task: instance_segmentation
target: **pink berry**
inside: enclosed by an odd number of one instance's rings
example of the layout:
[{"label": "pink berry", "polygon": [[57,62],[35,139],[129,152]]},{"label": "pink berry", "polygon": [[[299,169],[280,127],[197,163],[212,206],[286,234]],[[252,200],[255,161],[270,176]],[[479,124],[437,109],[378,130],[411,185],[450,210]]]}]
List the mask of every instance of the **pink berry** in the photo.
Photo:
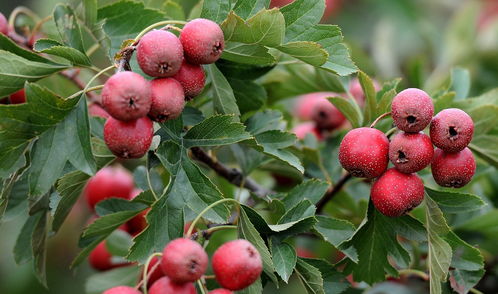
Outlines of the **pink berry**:
[{"label": "pink berry", "polygon": [[165,276],[156,281],[151,287],[148,293],[151,294],[196,294],[197,292],[193,283],[188,283],[178,284],[174,283],[171,279]]},{"label": "pink berry", "polygon": [[224,37],[223,32],[219,26],[219,25],[212,21],[207,19],[198,18],[187,23],[184,27],[180,36],[180,39],[183,46],[185,57],[187,61],[193,64],[210,64],[216,62],[220,57],[224,48]]},{"label": "pink berry", "polygon": [[414,88],[410,88],[402,91],[395,96],[392,102],[392,117],[395,125],[402,131],[416,133],[422,131],[430,122],[434,113],[434,106],[431,97],[425,92],[419,89]]},{"label": "pink berry", "polygon": [[151,81],[152,99],[152,104],[149,113],[149,117],[153,120],[159,122],[165,122],[163,121],[174,119],[180,116],[183,110],[185,102],[184,90],[181,84],[173,78],[159,78]]},{"label": "pink berry", "polygon": [[374,182],[371,189],[371,198],[374,205],[378,211],[387,216],[392,217],[398,217],[410,211],[421,203],[424,197],[424,185],[421,179],[415,174],[408,174],[402,173],[393,168],[386,171],[383,175]]},{"label": "pink berry", "polygon": [[143,72],[152,77],[170,77],[176,74],[179,70],[181,66],[183,58],[183,48],[179,39],[173,33],[163,30],[152,30],[144,35],[141,39],[137,47],[136,57],[139,65]]},{"label": "pink berry", "polygon": [[113,197],[129,199],[131,193],[134,188],[134,184],[133,177],[130,172],[120,167],[114,167],[110,166],[101,169],[88,181],[84,189],[83,194],[90,208],[93,210],[96,204],[101,201]]},{"label": "pink berry", "polygon": [[106,122],[104,126],[104,140],[109,149],[118,157],[127,159],[130,158],[141,158],[148,150],[152,142],[153,134],[153,122],[147,117],[143,117],[133,121],[125,122],[117,120],[111,117]]},{"label": "pink berry", "polygon": [[385,134],[376,129],[363,127],[361,128],[354,129],[348,132],[341,142],[339,152],[339,160],[342,166],[355,177],[375,178],[381,175],[387,169],[388,161],[389,141]]},{"label": "pink berry", "polygon": [[98,244],[90,253],[88,257],[88,261],[93,268],[99,271],[104,271],[112,269],[118,267],[129,265],[130,264],[126,262],[118,263],[113,263],[112,258],[112,254],[111,256],[110,252],[106,249],[105,241]]},{"label": "pink berry", "polygon": [[444,187],[448,187],[459,188],[464,186],[471,181],[476,169],[476,165],[474,157],[469,148],[464,148],[463,150],[455,153],[448,153],[440,149],[436,149],[434,155],[431,167],[433,177],[437,184]]},{"label": "pink berry", "polygon": [[246,288],[258,279],[262,271],[262,262],[260,254],[254,246],[246,240],[240,239],[225,243],[216,250],[212,257],[212,266],[218,282],[222,287],[231,290],[240,290]]},{"label": "pink berry", "polygon": [[205,84],[205,74],[203,69],[201,65],[191,64],[184,60],[181,67],[177,74],[173,76],[183,87],[185,96],[188,100],[193,98],[199,95],[203,91]]},{"label": "pink berry", "polygon": [[469,144],[472,139],[474,130],[474,125],[471,117],[465,112],[459,109],[453,108],[443,110],[436,115],[432,120],[430,128],[430,136],[433,144],[437,147],[447,152],[458,152],[464,149]]},{"label": "pink berry", "polygon": [[316,93],[311,93],[300,96],[297,100],[294,106],[294,112],[297,117],[302,120],[312,120],[312,111],[316,103],[328,97],[332,97],[339,96],[339,94],[332,92],[314,92]]},{"label": "pink berry", "polygon": [[88,110],[90,115],[95,117],[99,117],[104,118],[106,119],[110,117],[109,113],[102,108],[99,104],[95,103],[90,103],[88,106]]},{"label": "pink berry", "polygon": [[185,238],[179,238],[172,241],[165,246],[161,262],[162,269],[166,276],[176,283],[182,283],[193,282],[197,280],[205,273],[208,262],[208,256],[200,244],[192,240]]},{"label": "pink berry", "polygon": [[130,71],[124,71],[115,74],[107,80],[102,91],[102,104],[106,111],[114,118],[123,121],[131,121],[146,116],[150,109],[151,105],[151,90],[150,83],[138,74]]},{"label": "pink berry", "polygon": [[10,95],[10,103],[13,104],[21,104],[26,102],[26,98],[25,91],[24,89],[21,89],[16,92]]},{"label": "pink berry", "polygon": [[7,35],[9,30],[8,22],[4,15],[1,12],[0,15],[0,33]]},{"label": "pink berry", "polygon": [[312,119],[316,124],[319,129],[329,130],[333,130],[341,126],[346,120],[344,116],[332,103],[325,99],[321,99],[315,103],[312,109]]},{"label": "pink berry", "polygon": [[409,133],[401,132],[394,136],[389,145],[389,158],[397,170],[404,173],[413,173],[422,170],[431,163],[434,152],[433,146],[429,136],[423,133]]},{"label": "pink berry", "polygon": [[209,292],[208,294],[233,294],[233,292],[229,290],[221,288],[217,289],[216,289]]},{"label": "pink berry", "polygon": [[296,136],[297,138],[301,140],[305,138],[307,134],[311,134],[315,136],[319,141],[323,140],[323,135],[322,135],[320,130],[315,126],[315,123],[311,122],[306,122],[296,125],[292,130],[292,131]]},{"label": "pink berry", "polygon": [[126,286],[117,286],[119,287],[114,287],[103,292],[103,294],[140,294],[142,293],[134,288]]}]

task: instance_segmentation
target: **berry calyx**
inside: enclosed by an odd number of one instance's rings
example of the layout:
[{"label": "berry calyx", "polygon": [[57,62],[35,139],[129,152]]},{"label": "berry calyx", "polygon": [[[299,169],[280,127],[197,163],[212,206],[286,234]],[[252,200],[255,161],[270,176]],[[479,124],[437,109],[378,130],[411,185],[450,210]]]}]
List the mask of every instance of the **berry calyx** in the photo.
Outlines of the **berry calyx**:
[{"label": "berry calyx", "polygon": [[217,289],[216,289],[209,292],[208,294],[233,294],[233,292],[229,290],[221,288]]},{"label": "berry calyx", "polygon": [[107,80],[102,91],[102,104],[106,111],[114,118],[123,121],[131,121],[145,116],[149,112],[151,105],[151,89],[148,81],[138,74],[130,71],[124,71],[115,74]]},{"label": "berry calyx", "polygon": [[419,89],[414,88],[410,88],[402,91],[393,98],[391,109],[392,118],[396,127],[405,132],[414,132],[414,133],[422,131],[431,121],[434,111],[433,103],[431,97],[425,92]]},{"label": "berry calyx", "polygon": [[333,92],[314,92],[316,93],[311,93],[300,96],[296,101],[294,108],[294,112],[297,117],[302,120],[312,120],[312,111],[316,103],[323,100],[327,97],[334,97],[339,95]]},{"label": "berry calyx", "polygon": [[183,110],[185,102],[184,90],[181,84],[173,78],[161,78],[159,79],[155,79],[151,81],[152,104],[149,113],[149,117],[153,120],[159,122],[165,122],[163,121],[174,119],[180,116]]},{"label": "berry calyx", "polygon": [[222,287],[231,290],[240,290],[246,288],[257,280],[262,271],[262,262],[260,254],[254,246],[246,240],[240,239],[225,243],[216,250],[212,257],[212,266],[218,282]]},{"label": "berry calyx", "polygon": [[292,130],[292,131],[296,136],[298,139],[302,140],[309,134],[313,135],[320,141],[324,139],[324,138],[321,132],[316,126],[314,122],[306,122],[296,125]]},{"label": "berry calyx", "polygon": [[389,158],[397,170],[401,172],[410,174],[422,170],[430,164],[432,160],[434,152],[434,148],[430,139],[425,133],[412,133],[400,132],[394,136],[389,145]]},{"label": "berry calyx", "polygon": [[9,27],[8,22],[5,16],[1,13],[0,14],[0,33],[7,35],[9,30]]},{"label": "berry calyx", "polygon": [[437,184],[444,187],[448,187],[459,188],[464,186],[471,181],[476,169],[476,165],[474,157],[470,149],[465,147],[463,150],[455,153],[448,153],[441,149],[436,149],[434,153],[434,157],[432,162],[431,169],[433,177]]},{"label": "berry calyx", "polygon": [[21,89],[16,92],[10,95],[10,103],[13,104],[19,104],[27,102],[26,101],[25,89]]},{"label": "berry calyx", "polygon": [[384,174],[375,181],[371,189],[371,199],[376,209],[383,214],[390,217],[398,217],[403,215],[419,205],[423,201],[424,193],[424,185],[421,179],[415,174],[405,174],[393,168],[387,170]]},{"label": "berry calyx", "polygon": [[363,127],[361,128],[354,129],[348,132],[341,142],[339,150],[339,160],[343,168],[356,177],[373,178],[380,176],[387,169],[388,161],[389,141],[385,134],[376,129]]},{"label": "berry calyx", "polygon": [[177,36],[170,32],[163,30],[152,30],[144,35],[141,39],[137,47],[136,57],[139,65],[143,72],[152,77],[170,77],[174,75],[179,71],[183,58],[183,48],[181,43]]},{"label": "berry calyx", "polygon": [[346,120],[344,116],[332,103],[325,99],[321,99],[315,103],[313,107],[311,112],[311,116],[312,120],[316,123],[316,125],[319,129],[328,130],[332,130],[337,128],[341,126]]},{"label": "berry calyx", "polygon": [[464,149],[469,144],[473,137],[474,125],[471,117],[465,112],[459,109],[453,108],[445,109],[438,113],[432,120],[430,128],[430,136],[433,144],[437,147],[447,152],[458,152]]},{"label": "berry calyx", "polygon": [[90,253],[88,257],[88,260],[91,267],[99,271],[104,271],[112,269],[118,267],[125,266],[129,264],[128,262],[117,263],[113,263],[112,258],[112,254],[111,256],[110,252],[106,249],[105,241],[98,244]]},{"label": "berry calyx", "polygon": [[118,287],[114,287],[103,292],[103,294],[141,294],[141,292],[134,288],[126,286],[116,286]]},{"label": "berry calyx", "polygon": [[180,40],[183,46],[184,54],[187,61],[193,64],[210,64],[215,62],[220,58],[224,48],[224,34],[218,24],[208,19],[198,18],[187,23],[184,27],[180,36]]},{"label": "berry calyx", "polygon": [[139,158],[146,154],[152,142],[153,134],[153,122],[147,117],[143,117],[136,120],[125,122],[110,117],[106,122],[104,126],[104,141],[113,154],[118,157],[126,159],[131,158]]},{"label": "berry calyx", "polygon": [[90,115],[95,117],[99,117],[104,118],[106,119],[110,117],[109,113],[102,108],[99,104],[95,103],[90,103],[88,106],[88,110]]},{"label": "berry calyx", "polygon": [[84,189],[83,194],[91,210],[93,210],[98,202],[113,197],[129,199],[130,194],[134,188],[133,176],[126,170],[120,167],[114,167],[110,166],[101,169],[88,181]]},{"label": "berry calyx", "polygon": [[197,294],[194,284],[192,283],[176,284],[169,278],[165,276],[156,281],[150,288],[148,292],[150,294],[168,294],[172,293],[177,294]]},{"label": "berry calyx", "polygon": [[203,69],[201,65],[191,64],[184,60],[177,74],[172,77],[179,82],[182,86],[184,90],[185,99],[189,100],[197,96],[201,93],[204,88],[205,84],[205,74]]},{"label": "berry calyx", "polygon": [[192,240],[185,238],[179,238],[172,241],[166,245],[163,251],[163,255],[161,261],[161,266],[165,275],[169,277],[174,283],[182,283],[193,282],[197,280],[205,273],[208,262],[208,256],[200,244]]}]

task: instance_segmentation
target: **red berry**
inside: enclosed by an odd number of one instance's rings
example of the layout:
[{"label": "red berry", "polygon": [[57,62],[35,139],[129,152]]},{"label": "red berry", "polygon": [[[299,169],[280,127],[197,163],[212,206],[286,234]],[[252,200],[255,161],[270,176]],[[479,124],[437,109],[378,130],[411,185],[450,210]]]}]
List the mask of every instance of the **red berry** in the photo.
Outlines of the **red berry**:
[{"label": "red berry", "polygon": [[170,77],[174,75],[179,71],[183,58],[183,49],[180,40],[173,33],[163,30],[152,30],[144,35],[141,39],[137,47],[136,57],[140,68],[148,75],[154,77]]},{"label": "red berry", "polygon": [[152,142],[153,134],[153,122],[147,117],[143,117],[132,121],[126,122],[120,121],[111,117],[106,122],[104,126],[104,140],[108,147],[117,157],[124,158],[139,158],[146,154]]},{"label": "red berry", "polygon": [[119,167],[105,167],[96,173],[88,182],[83,192],[84,195],[90,208],[93,209],[98,202],[113,197],[128,199],[134,187],[133,176],[126,170]]},{"label": "red berry", "polygon": [[216,250],[212,257],[212,266],[218,282],[222,287],[231,290],[240,290],[246,288],[257,280],[262,271],[262,262],[260,254],[254,246],[246,240],[240,239],[225,243]]},{"label": "red berry", "polygon": [[399,132],[391,141],[389,147],[389,158],[397,170],[404,173],[413,173],[422,170],[431,163],[434,152],[433,146],[429,136],[423,133],[411,133]]},{"label": "red berry", "polygon": [[102,105],[109,114],[116,119],[123,121],[131,121],[145,116],[149,112],[151,105],[151,92],[150,83],[138,74],[130,71],[124,71],[115,74],[107,80],[102,91]]},{"label": "red berry", "polygon": [[217,289],[216,289],[209,292],[208,294],[233,294],[233,292],[229,290],[221,288]]},{"label": "red berry", "polygon": [[112,269],[118,267],[129,265],[130,264],[126,262],[118,263],[113,263],[112,258],[112,254],[111,256],[110,252],[106,249],[105,241],[98,244],[90,253],[88,259],[91,266],[95,269],[100,271],[104,271]]},{"label": "red berry", "polygon": [[27,102],[26,101],[25,89],[21,89],[16,92],[10,95],[10,103],[13,104],[19,104]]},{"label": "red berry", "polygon": [[392,117],[395,125],[401,130],[407,132],[421,132],[430,122],[434,113],[434,106],[431,97],[425,92],[419,89],[414,88],[410,88],[402,91],[395,96],[392,102]]},{"label": "red berry", "polygon": [[[158,257],[154,257],[149,264],[147,273],[148,277],[147,284],[150,289],[151,284],[152,285],[158,280],[163,277],[164,277],[164,274],[160,265],[160,260]],[[151,273],[151,271],[155,266],[155,268]]]},{"label": "red berry", "polygon": [[5,17],[1,12],[0,14],[0,33],[7,35],[9,30],[8,23],[7,19]]},{"label": "red berry", "polygon": [[126,286],[117,286],[119,287],[114,287],[103,292],[103,294],[140,294],[142,293],[138,290],[137,290],[134,288]]},{"label": "red berry", "polygon": [[339,96],[339,94],[332,92],[314,92],[316,93],[311,93],[300,96],[297,100],[294,106],[294,110],[295,114],[299,119],[304,120],[312,120],[312,111],[316,103],[323,100],[327,97],[332,97]]},{"label": "red berry", "polygon": [[444,187],[448,187],[459,188],[464,186],[471,181],[476,169],[476,165],[474,157],[469,148],[464,148],[462,151],[454,153],[448,153],[440,149],[436,149],[434,155],[431,167],[433,177],[437,184]]},{"label": "red berry", "polygon": [[203,69],[201,65],[191,64],[184,60],[177,74],[173,76],[183,87],[186,99],[191,99],[200,94],[204,88],[205,84],[205,74]]},{"label": "red berry", "polygon": [[332,103],[325,99],[320,99],[322,100],[316,102],[313,107],[311,115],[313,120],[316,124],[319,129],[332,130],[337,128],[341,126],[346,120],[344,116]]},{"label": "red berry", "polygon": [[[128,227],[128,231],[132,236],[136,235],[141,232],[146,228],[148,223],[147,224],[146,216],[150,209],[151,208],[148,208],[138,214],[127,222]],[[139,195],[143,191],[139,189],[134,189],[132,193],[131,194],[130,199],[132,199]]]},{"label": "red berry", "polygon": [[187,23],[184,27],[180,36],[180,39],[183,46],[185,57],[187,61],[193,64],[210,64],[216,62],[220,57],[224,48],[224,35],[219,25],[212,21],[207,19],[198,18]]},{"label": "red berry", "polygon": [[319,141],[323,140],[323,136],[320,131],[315,125],[315,123],[311,122],[305,122],[297,125],[292,129],[292,131],[296,136],[297,138],[301,140],[305,138],[307,134],[311,134],[315,136]]},{"label": "red berry", "polygon": [[162,269],[166,276],[176,283],[182,283],[193,282],[197,280],[205,273],[208,262],[208,256],[200,244],[192,240],[185,238],[179,238],[172,241],[165,246],[161,262]]},{"label": "red berry", "polygon": [[387,216],[392,217],[398,217],[410,211],[421,203],[424,197],[424,185],[421,179],[415,174],[408,174],[402,173],[393,168],[386,171],[383,175],[374,182],[371,189],[371,198],[374,205],[378,211]]},{"label": "red berry", "polygon": [[173,78],[162,78],[158,79],[151,80],[152,100],[152,105],[148,115],[152,120],[160,122],[165,122],[163,121],[174,119],[180,116],[183,110],[185,102],[184,90],[181,84]]},{"label": "red berry", "polygon": [[106,119],[110,117],[109,113],[102,108],[99,104],[95,103],[90,103],[88,106],[89,113],[91,116],[104,118]]},{"label": "red berry", "polygon": [[298,257],[307,258],[316,258],[316,255],[312,252],[309,250],[305,248],[299,247],[296,248],[296,253]]},{"label": "red berry", "polygon": [[387,169],[388,161],[389,141],[385,134],[376,129],[363,127],[361,128],[354,129],[348,132],[341,142],[339,152],[339,160],[343,168],[356,177],[374,178],[379,176]]},{"label": "red berry", "polygon": [[[363,106],[365,102],[365,95],[362,88],[358,78],[354,78],[350,83],[349,91],[350,93],[357,102],[359,106]],[[381,88],[380,84],[376,81],[372,80],[374,87],[375,91],[378,92]]]},{"label": "red berry", "polygon": [[472,139],[474,129],[474,125],[471,117],[465,112],[459,109],[453,108],[443,110],[436,115],[432,120],[430,128],[430,136],[433,144],[437,147],[447,152],[458,152],[464,149],[469,144]]},{"label": "red berry", "polygon": [[197,294],[194,284],[192,283],[177,284],[172,281],[167,277],[162,277],[153,284],[148,292],[150,294]]}]

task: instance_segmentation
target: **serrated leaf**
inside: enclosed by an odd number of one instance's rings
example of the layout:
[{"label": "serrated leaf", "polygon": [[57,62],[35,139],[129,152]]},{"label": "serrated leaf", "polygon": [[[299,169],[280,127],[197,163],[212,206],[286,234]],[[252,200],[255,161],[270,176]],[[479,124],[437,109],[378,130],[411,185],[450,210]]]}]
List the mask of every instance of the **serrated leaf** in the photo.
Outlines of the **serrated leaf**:
[{"label": "serrated leaf", "polygon": [[271,65],[276,63],[275,57],[269,53],[267,48],[261,45],[255,44],[248,44],[229,41],[225,43],[225,47],[221,58],[234,62],[252,65]]},{"label": "serrated leaf", "polygon": [[325,216],[316,216],[318,221],[315,226],[315,230],[321,235],[323,239],[331,244],[337,248],[344,242],[351,239],[355,231],[355,228],[353,224],[347,221]]},{"label": "serrated leaf", "polygon": [[441,191],[434,190],[426,187],[425,189],[427,193],[440,207],[444,212],[451,213],[460,213],[478,210],[487,204],[482,200],[482,199],[475,195],[471,194],[457,192]]},{"label": "serrated leaf", "polygon": [[64,44],[75,49],[84,54],[85,49],[82,38],[81,31],[79,26],[78,21],[72,9],[69,5],[65,4],[59,4],[54,8],[53,18],[55,22],[60,37]]},{"label": "serrated leaf", "polygon": [[452,278],[450,278],[450,285],[456,292],[460,294],[464,294],[469,293],[470,289],[474,287],[481,279],[485,273],[484,268],[476,271],[467,271],[458,269],[454,269],[449,271]]},{"label": "serrated leaf", "polygon": [[57,41],[50,39],[38,39],[34,46],[34,50],[38,52],[43,53],[50,54],[56,56],[61,57],[69,61],[73,65],[88,66],[92,65],[90,59],[83,53],[71,47],[65,46]]},{"label": "serrated leaf", "polygon": [[282,224],[294,222],[311,216],[314,216],[316,209],[316,208],[309,200],[305,199],[300,202],[288,210],[286,212],[278,221],[277,224]]},{"label": "serrated leaf", "polygon": [[347,98],[341,97],[332,97],[328,99],[329,101],[340,110],[340,111],[352,125],[353,128],[357,128],[361,126],[363,122],[363,116],[359,107],[355,100]]},{"label": "serrated leaf", "polygon": [[200,17],[212,20],[220,24],[227,16],[231,8],[231,0],[204,0],[202,6]]},{"label": "serrated leaf", "polygon": [[217,113],[224,114],[233,114],[237,116],[240,114],[233,91],[230,85],[224,75],[218,69],[215,64],[210,64],[205,67],[212,84],[211,91],[213,96],[213,100],[214,108]]},{"label": "serrated leaf", "polygon": [[324,64],[327,60],[329,56],[328,52],[323,49],[321,45],[315,42],[303,41],[297,41],[284,44],[277,47],[278,50],[302,61],[312,65],[318,67]]},{"label": "serrated leaf", "polygon": [[266,155],[259,152],[244,145],[240,144],[234,144],[229,146],[236,159],[238,164],[242,170],[244,175],[248,175],[255,169],[269,159]]},{"label": "serrated leaf", "polygon": [[241,290],[237,291],[237,294],[259,294],[263,292],[262,281],[261,283],[261,278],[258,278],[255,282],[246,288],[245,288]]},{"label": "serrated leaf", "polygon": [[495,236],[498,232],[498,209],[493,209],[485,214],[478,216],[459,226],[456,228],[470,232],[480,232],[487,235],[491,236]]},{"label": "serrated leaf", "polygon": [[376,117],[375,118],[377,107],[377,101],[376,97],[375,88],[371,79],[369,76],[362,72],[359,72],[358,77],[360,83],[364,94],[365,94],[365,102],[364,119],[364,123],[367,124],[373,121]]},{"label": "serrated leaf", "polygon": [[286,29],[285,34],[285,38],[287,42],[296,40],[303,35],[308,34],[308,29],[319,22],[323,14],[325,7],[325,1],[321,0],[297,0],[281,8],[281,11],[285,18]]},{"label": "serrated leaf", "polygon": [[243,114],[250,111],[254,111],[260,109],[265,103],[267,99],[267,94],[265,88],[261,85],[253,81],[234,79],[228,79],[229,82],[234,92],[235,97],[240,111]]},{"label": "serrated leaf", "polygon": [[303,259],[307,263],[319,270],[324,281],[323,287],[326,294],[339,294],[343,292],[351,286],[344,275],[336,270],[331,264],[324,260],[320,259]]},{"label": "serrated leaf", "polygon": [[307,198],[311,203],[316,204],[323,196],[327,190],[329,186],[327,183],[317,179],[310,179],[304,181],[298,185],[288,192],[286,194],[282,199],[285,206],[288,209],[292,207],[302,200]]},{"label": "serrated leaf", "polygon": [[282,112],[278,111],[267,109],[256,113],[248,119],[245,123],[247,127],[246,130],[254,135],[257,135],[268,131],[275,130],[280,130],[280,124],[283,117]]},{"label": "serrated leaf", "polygon": [[120,286],[135,286],[137,281],[137,277],[140,272],[140,268],[136,266],[128,266],[126,267],[122,267],[99,273],[94,274],[89,277],[86,281],[85,286],[85,290],[86,294],[100,294],[109,289],[113,287]]},{"label": "serrated leaf", "polygon": [[227,145],[250,139],[252,137],[249,133],[245,131],[245,126],[242,124],[233,122],[234,117],[227,115],[215,115],[192,127],[184,136],[184,144],[185,148],[205,146],[214,146]]},{"label": "serrated leaf", "polygon": [[474,138],[472,142],[468,147],[477,155],[498,169],[498,149],[492,146],[497,146],[498,142],[498,138],[494,135],[481,135]]},{"label": "serrated leaf", "polygon": [[98,5],[97,4],[97,0],[83,0],[84,16],[85,24],[88,28],[93,29],[97,21],[97,9]]},{"label": "serrated leaf", "polygon": [[185,13],[182,6],[178,3],[175,2],[171,0],[166,0],[168,1],[165,1],[162,7],[162,10],[166,12],[166,16],[172,19],[179,20],[185,20]]},{"label": "serrated leaf", "polygon": [[270,0],[238,0],[235,4],[233,8],[234,12],[238,14],[241,17],[245,19],[256,14],[259,11],[268,8],[269,4],[270,4]]},{"label": "serrated leaf", "polygon": [[300,279],[305,288],[307,293],[314,294],[325,294],[324,287],[324,282],[320,272],[317,268],[305,262],[302,258],[298,258],[296,266],[296,273]]},{"label": "serrated leaf", "polygon": [[119,256],[123,257],[127,255],[130,248],[132,244],[132,237],[128,233],[121,230],[114,230],[109,236],[106,240],[105,245],[107,249],[111,254],[113,256]]},{"label": "serrated leaf", "polygon": [[272,259],[274,263],[275,269],[281,278],[287,283],[293,271],[297,261],[297,257],[295,249],[290,245],[286,243],[272,242],[271,251],[272,255]]}]

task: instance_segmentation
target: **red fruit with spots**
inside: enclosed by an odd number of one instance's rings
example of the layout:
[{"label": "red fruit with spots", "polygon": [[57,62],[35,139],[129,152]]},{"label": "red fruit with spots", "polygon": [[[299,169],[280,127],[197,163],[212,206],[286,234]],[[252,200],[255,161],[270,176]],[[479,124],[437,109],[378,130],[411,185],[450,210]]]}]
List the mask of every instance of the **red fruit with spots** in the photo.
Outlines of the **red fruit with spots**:
[{"label": "red fruit with spots", "polygon": [[13,104],[19,104],[27,102],[26,101],[25,89],[21,89],[16,92],[10,95],[10,103]]},{"label": "red fruit with spots", "polygon": [[103,292],[103,294],[140,294],[142,293],[138,290],[134,288],[126,286],[117,286],[119,287],[114,287]]},{"label": "red fruit with spots", "polygon": [[297,138],[301,140],[305,138],[307,136],[306,135],[310,134],[316,137],[319,141],[323,140],[323,136],[316,126],[314,122],[306,122],[296,125],[292,130],[292,131],[296,136]]},{"label": "red fruit with spots", "polygon": [[384,173],[381,177],[376,180],[372,186],[370,196],[375,208],[383,214],[390,217],[398,217],[403,215],[419,205],[423,201],[424,195],[424,185],[421,179],[415,174],[405,174],[393,168],[391,168]]},{"label": "red fruit with spots", "polygon": [[[354,78],[356,79],[351,80],[349,90],[350,93],[357,102],[359,106],[363,106],[365,102],[365,95],[362,88],[358,78]],[[380,84],[376,81],[372,80],[374,87],[374,88],[377,93],[381,88]]]},{"label": "red fruit with spots", "polygon": [[161,260],[161,264],[163,271],[170,279],[176,283],[182,283],[193,282],[197,280],[205,273],[208,262],[208,256],[200,244],[190,239],[184,238],[179,238],[172,241],[166,245],[163,251],[163,255]]},{"label": "red fruit with spots", "polygon": [[146,116],[150,109],[152,100],[151,99],[151,90],[150,83],[138,74],[130,71],[124,71],[115,74],[107,80],[102,91],[102,104],[105,110],[114,118],[123,121],[131,121]]},{"label": "red fruit with spots", "polygon": [[220,289],[216,289],[209,292],[208,294],[231,294],[235,293],[231,291],[226,289],[218,288]]},{"label": "red fruit with spots", "polygon": [[[129,233],[134,236],[141,232],[146,228],[148,223],[147,224],[146,216],[150,209],[149,207],[131,219],[127,222],[128,230]],[[134,189],[131,195],[130,199],[132,199],[139,195],[143,191],[139,189]]]},{"label": "red fruit with spots", "polygon": [[233,291],[244,289],[256,281],[259,277],[262,271],[262,262],[260,254],[254,246],[246,240],[240,239],[225,243],[216,250],[212,257],[212,266],[218,282],[222,287]]},{"label": "red fruit with spots", "polygon": [[193,283],[189,283],[177,284],[173,282],[170,278],[166,277],[162,277],[153,284],[148,292],[150,294],[197,294],[195,287]]},{"label": "red fruit with spots", "polygon": [[433,144],[437,147],[447,152],[458,152],[464,149],[471,141],[473,136],[474,126],[472,118],[465,112],[459,109],[453,108],[443,110],[436,115],[432,120],[430,128],[430,136]]},{"label": "red fruit with spots", "polygon": [[8,23],[7,19],[5,17],[1,12],[0,14],[0,33],[7,35],[9,30]]},{"label": "red fruit with spots", "polygon": [[116,263],[112,261],[112,254],[106,249],[105,241],[98,244],[90,253],[88,257],[88,260],[91,267],[99,271],[104,271],[112,269],[118,267],[129,265],[129,263],[127,262]]},{"label": "red fruit with spots", "polygon": [[433,101],[427,93],[419,89],[413,88],[404,90],[397,94],[392,101],[391,112],[394,123],[396,127],[403,131],[416,133],[422,131],[431,121],[434,111]]},{"label": "red fruit with spots", "polygon": [[90,208],[93,210],[97,203],[103,200],[114,197],[118,198],[129,199],[131,193],[134,188],[133,176],[126,170],[120,167],[114,167],[110,166],[101,169],[89,180],[84,189],[83,194]]},{"label": "red fruit with spots", "polygon": [[146,154],[152,142],[153,134],[153,122],[147,117],[143,117],[132,121],[126,122],[120,121],[111,117],[106,122],[104,126],[104,140],[109,149],[118,157],[126,159],[133,158],[140,158]]},{"label": "red fruit with spots", "polygon": [[220,58],[224,48],[224,35],[219,25],[212,21],[207,19],[198,18],[187,23],[184,27],[180,36],[180,40],[183,46],[185,57],[187,61],[193,64],[210,64],[215,62]]},{"label": "red fruit with spots", "polygon": [[[148,277],[147,284],[149,288],[158,280],[163,277],[164,277],[164,274],[160,265],[160,258],[156,257],[154,257],[149,264],[147,273]],[[153,271],[151,270],[154,269]]]},{"label": "red fruit with spots", "polygon": [[356,177],[373,178],[380,176],[387,169],[388,163],[389,140],[384,133],[376,129],[365,127],[354,129],[348,132],[341,142],[339,150],[339,160],[343,168]]},{"label": "red fruit with spots", "polygon": [[95,103],[90,103],[88,106],[88,110],[90,115],[95,117],[99,117],[104,118],[106,119],[110,117],[109,113],[102,108],[99,104]]},{"label": "red fruit with spots", "polygon": [[321,99],[315,103],[313,107],[311,112],[311,116],[312,120],[316,123],[317,128],[322,129],[328,130],[332,130],[337,128],[341,126],[346,120],[344,116],[332,103],[325,99]]},{"label": "red fruit with spots", "polygon": [[172,78],[161,78],[159,79],[155,79],[151,81],[152,99],[152,104],[150,109],[149,116],[152,120],[159,122],[165,122],[163,121],[174,119],[180,116],[183,110],[185,102],[184,90],[181,84],[176,80]]},{"label": "red fruit with spots", "polygon": [[181,43],[177,36],[170,32],[163,30],[152,30],[147,33],[141,38],[137,48],[136,55],[138,63],[143,72],[152,77],[170,77],[176,74],[179,70],[181,66],[183,58],[183,48]]},{"label": "red fruit with spots", "polygon": [[448,187],[459,188],[464,186],[471,181],[476,169],[476,165],[474,157],[469,148],[465,148],[462,151],[454,153],[448,153],[440,149],[436,149],[434,155],[431,167],[433,177],[437,184],[444,187]]},{"label": "red fruit with spots", "polygon": [[425,133],[411,133],[399,132],[391,141],[389,147],[389,158],[397,170],[408,174],[420,171],[429,165],[433,159],[434,149],[431,140]]},{"label": "red fruit with spots", "polygon": [[316,93],[311,93],[300,96],[297,100],[294,106],[294,112],[297,117],[302,120],[312,120],[312,111],[317,103],[323,100],[327,97],[332,97],[339,96],[339,94],[332,92],[314,92]]},{"label": "red fruit with spots", "polygon": [[181,67],[177,74],[172,77],[182,85],[186,99],[189,100],[199,95],[203,91],[205,84],[205,74],[203,69],[201,65],[191,64],[184,60]]}]

